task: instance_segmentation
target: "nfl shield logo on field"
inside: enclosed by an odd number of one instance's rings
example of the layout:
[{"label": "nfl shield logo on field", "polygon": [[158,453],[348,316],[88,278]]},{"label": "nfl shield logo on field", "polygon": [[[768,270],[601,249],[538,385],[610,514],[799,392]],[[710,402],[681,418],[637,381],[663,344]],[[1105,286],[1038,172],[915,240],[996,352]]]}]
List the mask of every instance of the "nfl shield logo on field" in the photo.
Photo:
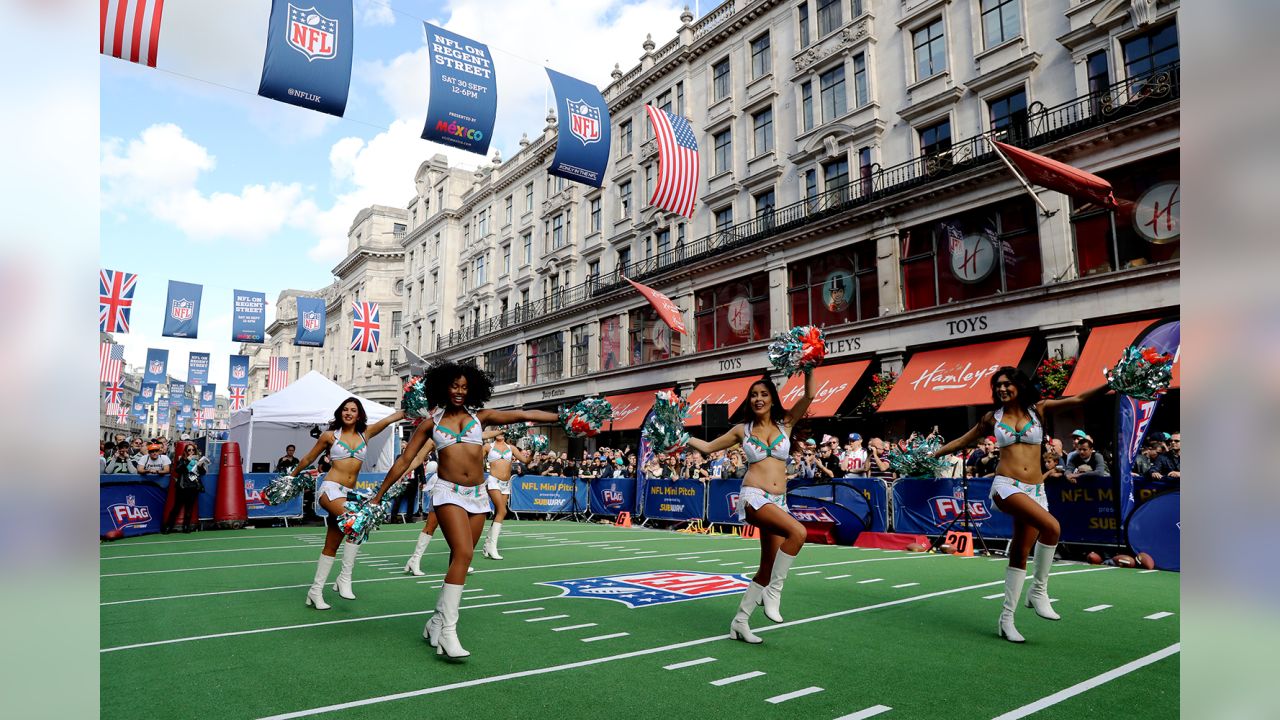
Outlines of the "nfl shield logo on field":
[{"label": "nfl shield logo on field", "polygon": [[303,327],[306,331],[313,332],[319,329],[320,325],[319,314],[315,312],[303,312]]},{"label": "nfl shield logo on field", "polygon": [[588,104],[581,100],[574,101],[570,100],[567,104],[569,112],[571,133],[585,145],[601,140],[600,110],[596,107]]},{"label": "nfl shield logo on field", "polygon": [[164,369],[164,362],[159,360],[152,360],[149,365],[149,371],[153,374],[158,374],[163,373]]},{"label": "nfl shield logo on field", "polygon": [[743,593],[750,584],[749,576],[685,571],[650,571],[645,572],[540,583],[539,584],[560,588],[565,592],[561,597],[613,600],[634,608]]},{"label": "nfl shield logo on field", "polygon": [[171,311],[171,315],[175,320],[184,321],[191,319],[194,310],[195,302],[191,300],[183,299],[176,299],[172,301]]},{"label": "nfl shield logo on field", "polygon": [[315,60],[327,60],[336,57],[337,47],[338,22],[319,14],[314,6],[303,9],[290,4],[286,35],[288,44],[305,56],[309,62]]}]

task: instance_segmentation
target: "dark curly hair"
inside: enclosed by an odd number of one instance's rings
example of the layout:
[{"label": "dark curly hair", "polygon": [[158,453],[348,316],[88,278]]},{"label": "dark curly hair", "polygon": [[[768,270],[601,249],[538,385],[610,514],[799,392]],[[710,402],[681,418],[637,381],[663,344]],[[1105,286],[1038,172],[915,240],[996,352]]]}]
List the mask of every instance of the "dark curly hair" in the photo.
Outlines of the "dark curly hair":
[{"label": "dark curly hair", "polygon": [[1007,376],[1017,391],[1017,402],[1024,408],[1030,410],[1041,400],[1041,393],[1026,373],[1012,366],[1002,366],[991,376],[990,383],[993,403],[997,405],[1001,404],[996,391],[996,385],[999,378],[1003,376]]},{"label": "dark curly hair", "polygon": [[758,384],[764,385],[772,400],[770,411],[770,419],[777,426],[785,421],[787,412],[783,406],[778,389],[772,379],[765,375],[752,382],[747,391],[747,396],[732,417],[730,422],[737,424],[754,420],[754,413],[751,409],[749,400],[752,389]]},{"label": "dark curly hair", "polygon": [[432,408],[448,408],[450,403],[449,389],[454,380],[463,376],[467,382],[468,390],[464,402],[465,406],[471,408],[480,408],[492,398],[493,382],[487,373],[470,364],[447,362],[429,368],[424,375],[424,385],[428,406]]},{"label": "dark curly hair", "polygon": [[354,402],[357,407],[358,415],[355,424],[355,428],[357,432],[362,433],[367,429],[368,421],[368,416],[359,399],[355,395],[347,398],[339,404],[335,410],[333,419],[329,425],[327,430],[336,430],[342,428],[343,424],[341,416],[343,407],[350,402]]}]

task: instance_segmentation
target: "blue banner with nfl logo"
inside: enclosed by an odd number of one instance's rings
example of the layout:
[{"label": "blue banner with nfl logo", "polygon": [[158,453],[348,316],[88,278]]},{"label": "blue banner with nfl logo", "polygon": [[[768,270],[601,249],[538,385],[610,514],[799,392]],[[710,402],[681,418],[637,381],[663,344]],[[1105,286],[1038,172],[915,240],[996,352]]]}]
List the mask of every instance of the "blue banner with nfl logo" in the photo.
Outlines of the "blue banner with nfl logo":
[{"label": "blue banner with nfl logo", "polygon": [[326,310],[324,300],[320,298],[306,297],[297,297],[297,324],[294,344],[298,346],[317,347],[323,347],[326,321]]},{"label": "blue banner with nfl logo", "polygon": [[216,408],[216,384],[206,383],[202,387],[198,396],[197,409]]},{"label": "blue banner with nfl logo", "polygon": [[590,498],[589,509],[592,514],[614,516],[621,512],[634,513],[636,482],[635,478],[596,478],[590,480]]},{"label": "blue banner with nfl logo", "polygon": [[487,154],[496,114],[496,82],[491,55],[484,44],[450,32],[429,23],[424,23],[429,53],[430,90],[427,116],[422,138],[482,155]]},{"label": "blue banner with nfl logo", "polygon": [[208,380],[209,361],[210,357],[209,353],[195,352],[189,353],[188,379],[188,383],[192,385],[204,385]]},{"label": "blue banner with nfl logo", "polygon": [[148,407],[154,403],[156,398],[155,390],[156,386],[156,382],[143,382],[136,397],[136,400],[142,402]]},{"label": "blue banner with nfl logo", "polygon": [[158,384],[167,382],[167,372],[168,349],[162,349],[148,348],[145,368],[143,382],[146,383]]},{"label": "blue banner with nfl logo", "polygon": [[228,387],[238,387],[243,388],[248,386],[249,355],[230,355],[230,362]]},{"label": "blue banner with nfl logo", "polygon": [[607,105],[597,88],[590,84],[546,68],[553,88],[559,120],[556,150],[548,172],[566,179],[601,188],[609,158],[610,142],[610,120]]},{"label": "blue banner with nfl logo", "polygon": [[167,337],[188,338],[197,339],[199,310],[202,291],[201,285],[171,280],[169,282],[163,335]]},{"label": "blue banner with nfl logo", "polygon": [[265,311],[266,305],[265,294],[260,292],[244,291],[236,289],[233,293],[232,341],[238,342],[263,343],[265,339]]},{"label": "blue banner with nfl logo", "polygon": [[337,116],[344,115],[349,90],[353,52],[353,13],[351,0],[273,0],[263,67],[258,95],[285,103]]}]

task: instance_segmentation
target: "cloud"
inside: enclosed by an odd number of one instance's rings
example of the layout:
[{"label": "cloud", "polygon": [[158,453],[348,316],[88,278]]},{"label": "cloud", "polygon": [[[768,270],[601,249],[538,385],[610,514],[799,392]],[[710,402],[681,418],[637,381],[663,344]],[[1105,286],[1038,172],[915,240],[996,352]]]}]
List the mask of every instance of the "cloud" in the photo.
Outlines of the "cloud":
[{"label": "cloud", "polygon": [[357,0],[355,4],[355,11],[357,19],[363,24],[369,26],[385,26],[394,25],[396,21],[395,13],[391,6],[380,0]]},{"label": "cloud", "polygon": [[172,124],[157,124],[145,129],[138,138],[124,144],[122,140],[115,138],[104,140],[102,149],[101,172],[105,185],[102,198],[104,207],[123,206],[146,201],[180,190],[193,189],[201,172],[213,170],[217,161],[204,147],[185,137],[181,128]]}]

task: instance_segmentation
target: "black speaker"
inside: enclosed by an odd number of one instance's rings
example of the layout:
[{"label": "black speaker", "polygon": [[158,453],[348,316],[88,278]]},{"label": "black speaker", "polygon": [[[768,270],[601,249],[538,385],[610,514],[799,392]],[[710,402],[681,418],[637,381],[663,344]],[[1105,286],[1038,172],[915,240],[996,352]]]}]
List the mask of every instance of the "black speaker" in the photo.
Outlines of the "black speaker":
[{"label": "black speaker", "polygon": [[271,464],[268,462],[257,462],[255,463],[251,463],[251,468],[250,472],[257,473],[267,473],[271,471]]},{"label": "black speaker", "polygon": [[708,403],[703,405],[702,412],[703,425],[708,437],[716,437],[729,429],[729,420],[728,405],[723,403],[715,404]]}]

